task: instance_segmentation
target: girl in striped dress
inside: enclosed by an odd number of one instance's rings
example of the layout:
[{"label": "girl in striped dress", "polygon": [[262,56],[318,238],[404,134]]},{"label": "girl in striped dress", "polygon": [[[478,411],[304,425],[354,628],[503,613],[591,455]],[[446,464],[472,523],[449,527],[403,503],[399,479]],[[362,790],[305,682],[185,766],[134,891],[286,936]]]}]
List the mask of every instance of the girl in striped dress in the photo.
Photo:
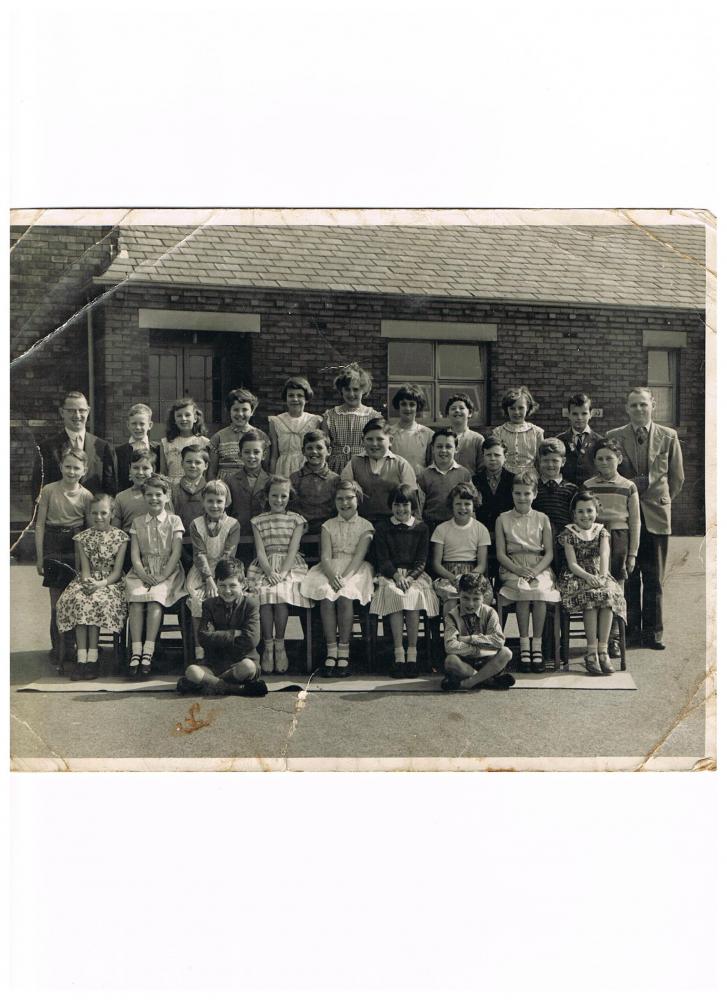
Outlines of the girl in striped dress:
[{"label": "girl in striped dress", "polygon": [[341,394],[342,404],[324,412],[322,430],[329,435],[331,443],[331,454],[329,458],[329,466],[332,471],[340,474],[344,467],[353,457],[364,453],[362,438],[363,427],[373,418],[381,417],[380,413],[371,407],[364,405],[361,400],[370,393],[372,385],[371,375],[356,363],[351,363],[334,379],[334,388]]},{"label": "girl in striped dress", "polygon": [[300,585],[307,573],[307,565],[299,550],[301,540],[307,524],[302,515],[287,510],[292,490],[289,479],[279,476],[272,476],[267,487],[267,511],[251,519],[256,555],[248,570],[247,578],[249,589],[257,594],[260,604],[261,629],[264,646],[261,662],[263,672],[284,673],[289,666],[284,641],[290,606],[311,608],[311,601],[300,593]]}]

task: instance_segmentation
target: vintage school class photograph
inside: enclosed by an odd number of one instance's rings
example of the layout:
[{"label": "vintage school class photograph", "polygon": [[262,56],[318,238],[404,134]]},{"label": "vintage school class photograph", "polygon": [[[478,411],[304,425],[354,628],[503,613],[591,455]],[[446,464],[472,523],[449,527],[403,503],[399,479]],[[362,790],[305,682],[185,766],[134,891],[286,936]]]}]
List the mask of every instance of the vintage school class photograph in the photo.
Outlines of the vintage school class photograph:
[{"label": "vintage school class photograph", "polygon": [[496,222],[474,212],[330,212],[322,225],[304,212],[134,212],[63,213],[11,212],[10,250],[10,625],[11,759],[15,770],[374,769],[687,770],[711,755],[714,737],[711,601],[713,517],[709,344],[711,224],[701,213],[499,212]]}]

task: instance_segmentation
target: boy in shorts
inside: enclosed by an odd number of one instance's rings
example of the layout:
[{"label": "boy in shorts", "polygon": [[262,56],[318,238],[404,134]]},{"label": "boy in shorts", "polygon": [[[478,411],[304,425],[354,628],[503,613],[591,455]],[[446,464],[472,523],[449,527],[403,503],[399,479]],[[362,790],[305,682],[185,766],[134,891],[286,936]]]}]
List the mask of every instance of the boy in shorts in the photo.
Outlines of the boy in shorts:
[{"label": "boy in shorts", "polygon": [[459,578],[459,603],[445,615],[444,642],[446,657],[444,665],[445,677],[441,685],[443,691],[483,689],[504,690],[514,685],[515,679],[506,669],[512,657],[511,651],[507,648],[497,612],[484,601],[489,587],[488,580],[480,573],[465,573]]},{"label": "boy in shorts", "polygon": [[224,558],[216,564],[214,576],[219,596],[203,601],[199,638],[200,643],[205,652],[204,664],[190,664],[176,686],[181,694],[198,693],[205,695],[219,695],[232,694],[247,697],[261,697],[267,694],[267,685],[260,678],[260,665],[257,649],[260,638],[259,606],[255,597],[244,593],[244,568],[240,560]]}]

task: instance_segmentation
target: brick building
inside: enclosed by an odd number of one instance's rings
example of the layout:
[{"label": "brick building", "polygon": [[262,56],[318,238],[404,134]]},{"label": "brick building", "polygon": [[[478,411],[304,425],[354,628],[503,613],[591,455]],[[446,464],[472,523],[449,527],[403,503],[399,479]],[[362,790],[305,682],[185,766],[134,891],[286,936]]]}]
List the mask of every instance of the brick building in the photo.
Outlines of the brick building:
[{"label": "brick building", "polygon": [[125,414],[131,402],[148,401],[155,413],[154,437],[162,437],[167,407],[176,396],[190,393],[201,403],[212,431],[225,423],[223,400],[229,388],[244,383],[262,399],[255,423],[265,428],[267,416],[281,410],[280,388],[287,373],[307,373],[316,394],[309,409],[319,412],[337,401],[331,385],[335,367],[356,359],[373,373],[374,388],[368,401],[382,409],[402,380],[424,384],[431,404],[425,422],[437,421],[444,398],[461,388],[477,399],[476,427],[502,423],[500,397],[511,384],[527,383],[541,405],[535,421],[553,435],[567,426],[561,411],[570,392],[580,389],[591,394],[600,414],[591,423],[600,432],[625,421],[625,395],[633,384],[650,384],[658,398],[657,421],[677,427],[685,455],[686,485],[672,512],[676,534],[700,534],[704,532],[705,236],[702,226],[628,226],[167,227],[37,226],[11,229],[11,488],[13,521],[20,522],[32,513],[29,478],[35,441],[59,429],[58,410],[62,389],[81,388],[92,402],[92,430],[117,444],[125,441]]}]

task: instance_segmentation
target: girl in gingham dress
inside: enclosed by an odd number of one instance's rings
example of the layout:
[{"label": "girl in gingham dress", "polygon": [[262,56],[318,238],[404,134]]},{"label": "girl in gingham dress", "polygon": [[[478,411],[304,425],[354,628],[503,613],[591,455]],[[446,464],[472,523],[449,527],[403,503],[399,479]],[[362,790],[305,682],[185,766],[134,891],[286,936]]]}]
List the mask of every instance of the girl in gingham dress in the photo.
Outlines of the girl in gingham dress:
[{"label": "girl in gingham dress", "polygon": [[345,368],[334,380],[334,387],[341,395],[342,403],[324,413],[322,428],[329,436],[331,443],[331,453],[328,464],[331,470],[340,474],[347,463],[356,455],[362,455],[364,451],[362,440],[363,427],[373,418],[381,417],[381,413],[370,407],[362,404],[362,398],[368,395],[372,386],[371,375],[354,362]]},{"label": "girl in gingham dress", "polygon": [[284,640],[290,606],[311,607],[310,599],[301,595],[300,586],[307,573],[307,565],[299,550],[301,539],[306,527],[306,521],[300,514],[286,511],[292,490],[290,482],[286,477],[272,476],[267,487],[267,511],[251,519],[256,555],[248,570],[248,585],[251,591],[256,592],[260,605],[261,632],[264,643],[261,665],[263,671],[282,673],[288,669],[288,663]]}]

